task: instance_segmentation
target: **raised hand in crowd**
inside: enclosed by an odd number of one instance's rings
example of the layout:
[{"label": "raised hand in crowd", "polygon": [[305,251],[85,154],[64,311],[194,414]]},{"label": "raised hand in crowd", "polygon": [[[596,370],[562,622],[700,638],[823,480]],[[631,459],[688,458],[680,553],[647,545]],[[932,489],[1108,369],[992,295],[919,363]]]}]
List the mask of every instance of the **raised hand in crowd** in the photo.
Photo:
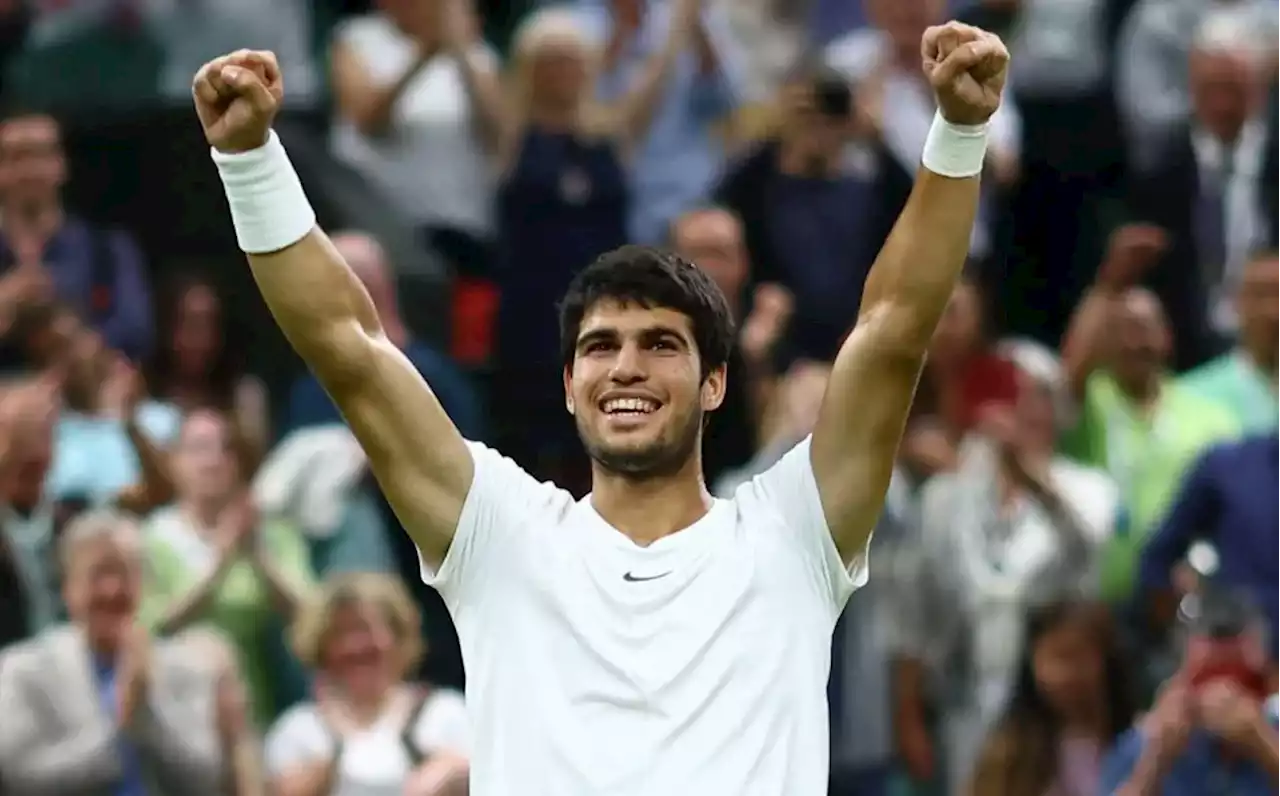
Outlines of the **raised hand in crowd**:
[{"label": "raised hand in crowd", "polygon": [[1275,727],[1269,722],[1257,697],[1248,693],[1237,684],[1225,679],[1208,683],[1196,692],[1191,701],[1197,725],[1211,733],[1239,756],[1260,762],[1275,777],[1277,739]]},{"label": "raised hand in crowd", "polygon": [[1138,284],[1168,246],[1168,234],[1161,228],[1152,224],[1132,223],[1117,228],[1109,239],[1106,254],[1097,274],[1096,283],[1101,288],[1117,291]]},{"label": "raised hand in crowd", "polygon": [[786,288],[776,283],[762,283],[756,287],[751,311],[743,323],[739,336],[739,348],[749,367],[767,363],[776,351],[794,311],[794,298]]}]

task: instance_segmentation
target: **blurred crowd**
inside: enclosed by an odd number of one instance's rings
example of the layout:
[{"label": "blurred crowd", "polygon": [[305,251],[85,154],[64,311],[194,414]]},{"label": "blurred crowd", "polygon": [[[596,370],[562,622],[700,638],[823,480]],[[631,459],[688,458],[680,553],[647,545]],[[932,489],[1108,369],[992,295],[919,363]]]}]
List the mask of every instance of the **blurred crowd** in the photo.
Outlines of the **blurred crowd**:
[{"label": "blurred crowd", "polygon": [[1001,33],[1014,56],[1008,91],[991,128],[984,196],[968,265],[932,344],[873,549],[870,583],[852,597],[832,639],[831,796],[1064,796],[1276,794],[1278,516],[1277,0],[579,0],[563,3],[456,0],[0,0],[0,434],[0,795],[454,796],[466,793],[468,742],[463,663],[445,606],[421,582],[416,555],[370,476],[362,453],[316,380],[288,363],[248,372],[258,341],[227,300],[234,255],[205,270],[156,268],[134,235],[63,204],[74,181],[56,109],[186,102],[190,77],[204,59],[244,46],[278,53],[290,106],[325,115],[325,161],[352,172],[448,269],[449,336],[424,336],[390,246],[369,231],[335,231],[334,242],[369,291],[388,334],[425,377],[465,436],[490,442],[535,474],[585,492],[590,469],[564,409],[554,304],[577,269],[624,241],[669,245],[714,276],[739,319],[727,400],[705,431],[707,485],[721,495],[772,463],[812,428],[832,357],[856,316],[864,278],[907,196],[934,107],[918,61],[923,28],[952,16]]}]

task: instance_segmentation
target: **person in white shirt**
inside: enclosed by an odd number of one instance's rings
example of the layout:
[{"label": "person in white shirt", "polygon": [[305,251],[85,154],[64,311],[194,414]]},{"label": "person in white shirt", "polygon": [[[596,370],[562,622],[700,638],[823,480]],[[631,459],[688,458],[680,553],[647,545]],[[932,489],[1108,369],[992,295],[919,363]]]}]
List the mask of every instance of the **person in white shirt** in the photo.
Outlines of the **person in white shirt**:
[{"label": "person in white shirt", "polygon": [[424,578],[442,593],[456,623],[464,655],[472,733],[471,796],[815,795],[827,792],[827,683],[832,627],[850,593],[866,578],[865,549],[892,474],[894,457],[929,340],[961,271],[977,204],[988,120],[1000,101],[1009,54],[996,36],[954,23],[927,31],[921,56],[940,105],[912,197],[869,276],[859,320],[838,355],[813,434],[726,500],[712,499],[702,480],[699,448],[704,419],[723,399],[733,323],[724,296],[704,272],[670,252],[630,245],[603,255],[577,275],[562,306],[564,402],[593,461],[593,491],[580,502],[550,483],[539,483],[497,452],[462,439],[416,371],[382,333],[371,300],[320,229],[271,122],[282,95],[279,71],[270,53],[239,52],[211,61],[197,74],[193,89],[197,110],[223,180],[240,244],[275,319],[336,402],[368,455],[372,471],[422,554]]}]

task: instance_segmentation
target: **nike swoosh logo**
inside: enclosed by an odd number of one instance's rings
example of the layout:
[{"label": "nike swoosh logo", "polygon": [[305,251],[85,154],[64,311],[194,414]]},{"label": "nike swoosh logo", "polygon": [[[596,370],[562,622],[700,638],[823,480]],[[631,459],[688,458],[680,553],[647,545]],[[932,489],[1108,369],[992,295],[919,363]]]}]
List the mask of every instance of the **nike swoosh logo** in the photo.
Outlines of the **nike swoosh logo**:
[{"label": "nike swoosh logo", "polygon": [[668,571],[656,575],[648,576],[637,576],[630,572],[624,574],[623,579],[628,582],[644,582],[659,579],[672,573]]}]

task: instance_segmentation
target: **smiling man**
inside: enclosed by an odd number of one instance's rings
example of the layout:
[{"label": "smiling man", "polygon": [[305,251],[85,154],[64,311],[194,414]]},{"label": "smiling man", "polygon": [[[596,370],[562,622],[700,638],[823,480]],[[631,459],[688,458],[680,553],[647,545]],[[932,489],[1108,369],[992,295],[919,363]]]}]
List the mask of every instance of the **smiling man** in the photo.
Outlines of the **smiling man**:
[{"label": "smiling man", "polygon": [[276,321],[337,404],[367,452],[373,472],[422,554],[424,578],[441,592],[457,624],[467,670],[474,743],[471,795],[816,796],[827,790],[827,682],[832,628],[848,596],[866,578],[865,548],[882,503],[926,348],[961,270],[976,209],[988,119],[999,104],[1008,56],[999,39],[975,28],[952,24],[928,31],[922,42],[922,61],[940,106],[911,199],[870,274],[857,324],[839,352],[813,435],[724,501],[711,498],[702,479],[700,442],[704,421],[723,401],[733,324],[725,297],[703,270],[673,254],[645,247],[622,247],[585,268],[571,285],[561,308],[565,404],[593,461],[592,493],[579,502],[550,483],[540,483],[498,453],[459,435],[422,379],[384,333],[366,292],[321,231],[280,142],[268,129],[281,95],[279,70],[270,54],[241,52],[214,60],[196,76],[195,103],[223,179],[241,246]]}]

